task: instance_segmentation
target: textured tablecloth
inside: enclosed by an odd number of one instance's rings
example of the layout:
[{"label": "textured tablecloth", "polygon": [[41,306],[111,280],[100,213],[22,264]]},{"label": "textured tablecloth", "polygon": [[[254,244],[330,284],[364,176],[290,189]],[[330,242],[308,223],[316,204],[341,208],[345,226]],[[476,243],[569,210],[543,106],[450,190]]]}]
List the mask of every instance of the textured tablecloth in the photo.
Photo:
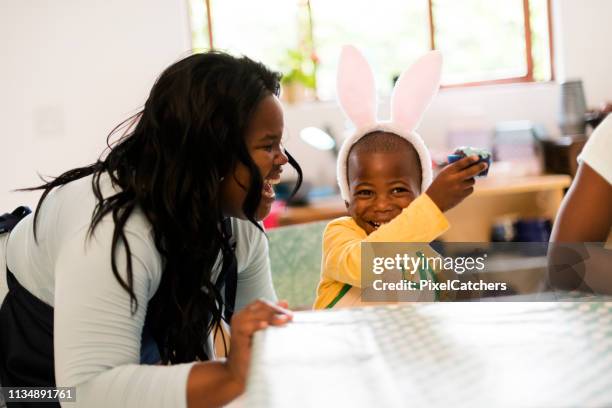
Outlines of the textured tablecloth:
[{"label": "textured tablecloth", "polygon": [[451,303],[417,304],[334,311],[296,313],[294,323],[281,328],[271,328],[256,335],[245,403],[249,407],[493,407],[612,407],[612,298],[599,298],[598,301],[497,303]]}]

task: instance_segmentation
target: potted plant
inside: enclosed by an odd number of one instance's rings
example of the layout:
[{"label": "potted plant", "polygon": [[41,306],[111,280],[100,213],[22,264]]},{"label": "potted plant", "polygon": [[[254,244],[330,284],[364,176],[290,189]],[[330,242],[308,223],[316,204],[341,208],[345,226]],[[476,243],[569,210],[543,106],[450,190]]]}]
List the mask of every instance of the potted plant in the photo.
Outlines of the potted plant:
[{"label": "potted plant", "polygon": [[316,99],[316,57],[312,56],[307,56],[303,51],[296,49],[288,49],[283,62],[283,76],[281,80],[282,90],[282,97],[289,103],[293,103],[307,99]]},{"label": "potted plant", "polygon": [[316,91],[317,87],[316,76],[318,62],[318,58],[315,52],[313,30],[312,14],[309,0],[301,1],[298,17],[298,22],[300,42],[297,48],[293,49],[288,49],[281,63],[283,73],[283,77],[281,83],[283,89],[282,96],[287,102],[292,103],[305,99],[316,100]]}]

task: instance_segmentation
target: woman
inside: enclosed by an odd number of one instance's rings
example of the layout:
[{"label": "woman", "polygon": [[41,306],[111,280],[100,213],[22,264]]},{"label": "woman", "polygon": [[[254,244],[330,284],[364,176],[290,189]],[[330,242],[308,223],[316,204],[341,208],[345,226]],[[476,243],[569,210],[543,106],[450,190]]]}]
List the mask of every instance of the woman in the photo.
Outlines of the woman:
[{"label": "woman", "polygon": [[[552,285],[565,289],[578,289],[591,291],[598,293],[612,294],[612,273],[610,273],[610,264],[612,260],[612,252],[605,242],[610,243],[610,234],[612,226],[612,146],[612,115],[608,115],[592,134],[578,158],[579,164],[576,176],[562,203],[552,231],[549,250],[550,278]],[[585,243],[600,243],[600,245],[593,244],[585,245]]]},{"label": "woman", "polygon": [[[245,57],[238,59],[219,52],[192,55],[167,68],[156,82],[142,111],[125,124],[123,136],[104,158],[89,166],[71,170],[35,189],[45,190],[34,214],[23,219],[10,234],[6,249],[7,273],[10,289],[0,312],[0,342],[0,380],[4,386],[76,386],[79,407],[204,407],[224,405],[243,392],[253,332],[271,325],[285,324],[292,314],[270,302],[276,301],[269,269],[267,241],[258,222],[268,214],[275,195],[271,186],[279,181],[282,166],[289,162],[302,178],[299,166],[282,147],[283,113],[278,99],[279,75]],[[227,361],[206,361],[214,357],[211,336],[221,321],[231,319],[232,333]]]}]

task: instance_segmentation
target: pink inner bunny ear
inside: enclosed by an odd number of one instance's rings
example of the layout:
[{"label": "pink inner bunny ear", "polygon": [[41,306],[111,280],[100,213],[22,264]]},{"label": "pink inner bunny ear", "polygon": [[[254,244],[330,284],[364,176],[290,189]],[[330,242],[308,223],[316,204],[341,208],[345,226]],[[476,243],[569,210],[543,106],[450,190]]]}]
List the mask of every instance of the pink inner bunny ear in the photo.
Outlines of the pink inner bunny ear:
[{"label": "pink inner bunny ear", "polygon": [[440,83],[442,60],[442,54],[438,51],[431,51],[423,56],[408,69],[402,73],[395,86],[391,100],[391,118],[393,122],[410,131],[414,131],[418,126],[424,113],[438,91]]},{"label": "pink inner bunny ear", "polygon": [[348,117],[355,125],[358,128],[375,123],[376,119],[376,99],[374,78],[370,67],[364,56],[354,46],[344,46],[342,50],[337,73],[337,92],[340,105]]}]

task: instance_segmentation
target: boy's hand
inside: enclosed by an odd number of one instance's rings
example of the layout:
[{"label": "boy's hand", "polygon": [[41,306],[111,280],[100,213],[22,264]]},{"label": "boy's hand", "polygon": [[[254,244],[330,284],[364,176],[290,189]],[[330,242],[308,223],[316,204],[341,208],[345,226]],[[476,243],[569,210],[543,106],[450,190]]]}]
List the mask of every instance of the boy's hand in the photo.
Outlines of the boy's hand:
[{"label": "boy's hand", "polygon": [[460,203],[465,198],[473,192],[473,186],[475,182],[474,177],[488,167],[484,162],[473,165],[479,160],[479,156],[473,155],[461,159],[443,168],[427,190],[426,193],[439,208],[444,212],[450,209]]}]

